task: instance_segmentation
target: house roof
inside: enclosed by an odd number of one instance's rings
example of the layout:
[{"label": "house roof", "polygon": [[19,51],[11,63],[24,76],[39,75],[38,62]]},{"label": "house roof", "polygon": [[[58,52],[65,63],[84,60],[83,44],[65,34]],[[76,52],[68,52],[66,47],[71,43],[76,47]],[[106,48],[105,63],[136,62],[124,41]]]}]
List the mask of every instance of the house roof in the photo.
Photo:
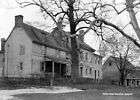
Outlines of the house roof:
[{"label": "house roof", "polygon": [[69,61],[69,60],[61,58],[53,57],[55,56],[47,56],[49,55],[45,56],[49,59],[50,59],[56,62],[65,64],[71,61]]},{"label": "house roof", "polygon": [[39,29],[37,28],[24,23],[23,23],[22,27],[24,28],[28,35],[32,40],[33,42],[41,45],[45,45],[52,48],[58,49],[64,51],[70,51],[68,49],[60,46],[58,44],[55,40],[53,36],[51,35],[49,35],[51,34],[47,32]]},{"label": "house roof", "polygon": [[[58,49],[63,51],[67,51],[67,52],[71,51],[71,47],[70,42],[71,44],[70,40],[71,42],[70,36],[70,32],[66,32],[62,30],[58,29],[58,27],[54,28],[52,32],[50,33],[49,33],[45,31],[32,26],[24,23],[23,20],[23,16],[21,15],[17,15],[19,16],[15,16],[15,26],[12,31],[10,35],[8,37],[6,41],[8,40],[14,29],[18,27],[22,27],[26,32],[28,36],[29,36],[33,43],[37,43],[38,44],[47,46],[53,48]],[[79,40],[78,38],[79,43],[79,47],[82,49],[88,50],[89,51],[93,52],[96,51],[84,42],[80,41]],[[66,37],[67,39],[63,39]],[[63,41],[66,40],[67,40],[68,39],[68,41]],[[59,35],[59,37],[56,36]]]},{"label": "house roof", "polygon": [[79,39],[80,48],[84,49],[85,50],[92,51],[90,52],[95,52],[95,49],[92,48],[87,44],[83,41],[80,41]]},{"label": "house roof", "polygon": [[[114,62],[118,63],[120,62],[120,59],[120,58],[111,56],[110,56],[106,59],[105,60],[103,64],[103,66],[109,62],[113,62],[116,63]],[[132,68],[133,67],[134,69],[134,65],[127,60],[126,61],[127,68]],[[121,60],[125,60],[123,59],[121,59]]]},{"label": "house roof", "polygon": [[102,59],[103,57],[101,55],[93,53],[93,55],[98,57]]},{"label": "house roof", "polygon": [[[34,43],[40,44],[41,45],[45,45],[49,47],[50,47],[64,51],[70,51],[70,45],[69,45],[66,47],[63,46],[58,43],[55,38],[52,34],[56,32],[58,32],[57,28],[53,29],[55,30],[50,33],[47,32],[32,26],[24,23],[21,24],[23,24],[22,27],[24,28],[28,35]],[[84,42],[81,41],[79,42],[80,48],[93,52],[96,50],[92,48]],[[69,39],[70,37],[69,32],[62,31],[63,34],[61,35],[64,36],[64,35],[67,36]]]},{"label": "house roof", "polygon": [[[82,41],[78,38],[77,38],[79,45],[80,48],[86,50],[93,52],[95,52],[95,49],[92,48],[87,44],[83,41]],[[61,30],[61,32],[60,31],[56,26],[56,28],[53,28],[55,29],[51,32],[52,34],[52,35],[56,33],[59,33],[60,32],[60,33],[62,37],[66,37],[70,39],[70,32],[67,32],[63,30]],[[70,49],[70,45],[69,43],[67,48]]]}]

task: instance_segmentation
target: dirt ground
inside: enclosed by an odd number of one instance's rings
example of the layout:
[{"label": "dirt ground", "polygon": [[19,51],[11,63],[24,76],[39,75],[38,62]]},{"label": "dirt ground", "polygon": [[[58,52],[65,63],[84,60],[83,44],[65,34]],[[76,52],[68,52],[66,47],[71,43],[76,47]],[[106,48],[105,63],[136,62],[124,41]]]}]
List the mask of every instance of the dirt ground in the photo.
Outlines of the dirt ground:
[{"label": "dirt ground", "polygon": [[[55,94],[41,93],[25,94],[14,95],[15,98],[10,100],[139,100],[140,98],[140,87],[125,87],[112,85],[108,85],[94,84],[95,85],[91,84],[75,84],[71,86],[68,86],[74,88],[75,88],[83,90],[84,91],[79,92],[67,93],[59,93]],[[132,93],[132,95],[103,95],[103,93]],[[14,87],[10,88],[8,86],[8,89],[13,89],[11,90],[15,89]],[[7,87],[5,88],[3,88],[3,85],[1,89],[7,89]],[[21,88],[20,86],[19,88]]]},{"label": "dirt ground", "polygon": [[20,100],[139,100],[140,96],[140,93],[137,93],[129,96],[127,95],[128,96],[124,95],[118,95],[114,96],[113,94],[113,96],[109,95],[108,96],[106,95],[102,95],[104,94],[100,91],[96,90],[86,90],[86,91],[71,93],[54,94],[26,94],[16,95],[15,97]]}]

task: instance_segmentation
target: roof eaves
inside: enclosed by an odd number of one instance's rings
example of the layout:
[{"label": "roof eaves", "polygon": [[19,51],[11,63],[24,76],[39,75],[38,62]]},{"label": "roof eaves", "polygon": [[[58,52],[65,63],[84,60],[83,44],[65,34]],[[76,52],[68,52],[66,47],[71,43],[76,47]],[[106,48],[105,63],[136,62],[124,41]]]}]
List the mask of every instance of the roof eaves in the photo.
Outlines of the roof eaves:
[{"label": "roof eaves", "polygon": [[62,48],[51,46],[53,45],[49,45],[45,43],[36,41],[32,41],[33,43],[37,43],[37,44],[41,45],[55,49],[67,52],[71,52],[70,51]]},{"label": "roof eaves", "polygon": [[15,25],[7,38],[5,42],[6,43],[13,32],[16,27]]}]

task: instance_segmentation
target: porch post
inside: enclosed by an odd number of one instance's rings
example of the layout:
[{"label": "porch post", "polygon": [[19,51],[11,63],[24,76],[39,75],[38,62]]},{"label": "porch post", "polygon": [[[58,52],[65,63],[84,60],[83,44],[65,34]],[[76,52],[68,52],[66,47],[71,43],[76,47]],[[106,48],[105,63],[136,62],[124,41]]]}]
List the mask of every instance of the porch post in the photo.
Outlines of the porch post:
[{"label": "porch post", "polygon": [[132,83],[133,80],[131,78],[131,88],[133,84],[132,85],[133,81]]},{"label": "porch post", "polygon": [[52,62],[52,76],[54,79],[54,62]]},{"label": "porch post", "polygon": [[59,72],[60,70],[60,76],[62,74],[61,71],[61,64],[60,62],[60,67]]},{"label": "porch post", "polygon": [[43,64],[43,69],[45,73],[46,70],[46,61],[44,61]]},{"label": "porch post", "polygon": [[51,87],[52,86],[54,82],[54,62],[52,60],[52,76],[50,82]]}]

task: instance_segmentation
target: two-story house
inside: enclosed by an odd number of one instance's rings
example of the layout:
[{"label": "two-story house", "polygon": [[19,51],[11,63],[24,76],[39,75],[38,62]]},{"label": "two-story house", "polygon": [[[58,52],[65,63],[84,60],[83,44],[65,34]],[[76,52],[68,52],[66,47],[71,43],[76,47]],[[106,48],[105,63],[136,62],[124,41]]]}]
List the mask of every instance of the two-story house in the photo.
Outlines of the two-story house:
[{"label": "two-story house", "polygon": [[[104,82],[107,83],[105,82],[110,83],[114,82],[118,84],[120,80],[120,70],[119,72],[120,64],[120,59],[121,58],[111,56],[107,57],[104,61],[102,68],[102,73]],[[125,66],[126,70],[130,70],[134,68],[134,66],[127,60],[125,61],[126,67]]]},{"label": "two-story house", "polygon": [[97,79],[102,79],[102,57],[92,52],[90,52],[87,50],[85,50],[81,49],[80,58],[80,66],[79,64],[80,69],[79,67],[80,72],[80,76],[83,77]]},{"label": "two-story house", "polygon": [[[58,27],[54,28],[52,32],[50,33],[47,32],[34,27],[24,23],[23,20],[23,16],[21,15],[17,15],[19,16],[15,16],[15,25],[11,33],[7,39],[5,45],[5,60],[4,75],[8,77],[30,77],[36,75],[40,75],[44,76],[45,75],[52,74],[59,76],[71,76],[71,64],[70,45],[70,37],[69,33],[59,29]],[[97,67],[95,66],[100,66],[99,62],[100,64],[101,57],[95,54],[94,53],[95,50],[93,49],[83,41],[78,40],[77,38],[77,42],[79,45],[80,51],[83,51],[85,55],[85,60],[81,60],[79,65],[79,70],[82,77],[96,78],[100,77],[101,79],[102,73],[100,67],[96,68]],[[97,58],[98,60],[96,61],[97,65],[96,65],[94,61],[89,61],[90,57],[93,58]],[[81,68],[81,64],[86,67]],[[86,68],[87,70],[87,75],[85,72],[84,74]],[[95,76],[94,72],[95,73],[97,74]],[[94,62],[93,64],[91,63]],[[89,68],[92,67],[91,69]]]}]

